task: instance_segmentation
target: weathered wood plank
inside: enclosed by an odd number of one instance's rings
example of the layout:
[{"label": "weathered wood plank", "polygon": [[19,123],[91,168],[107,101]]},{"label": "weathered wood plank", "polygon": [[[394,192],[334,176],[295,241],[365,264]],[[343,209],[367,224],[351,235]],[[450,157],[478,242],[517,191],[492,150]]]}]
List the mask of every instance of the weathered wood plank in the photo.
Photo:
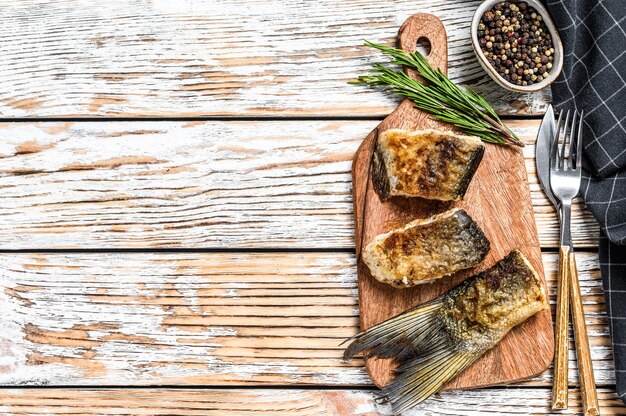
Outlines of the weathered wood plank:
[{"label": "weathered wood plank", "polygon": [[381,59],[375,52],[361,46],[363,38],[392,44],[402,23],[409,15],[419,12],[435,13],[445,23],[449,39],[450,75],[455,81],[470,84],[504,113],[541,113],[549,100],[549,92],[528,95],[507,92],[488,79],[472,52],[468,34],[471,17],[479,1],[451,2],[444,0],[400,0],[386,3],[370,0],[312,2],[299,0],[271,1],[183,2],[159,1],[111,1],[96,5],[74,0],[48,2],[26,1],[4,3],[0,11],[3,58],[0,62],[0,115],[4,117],[95,116],[128,116],[270,115],[289,116],[316,115],[383,115],[392,111],[399,101],[381,93],[346,84]]},{"label": "weathered wood plank", "polygon": [[[302,121],[226,122],[208,121],[204,122],[164,122],[0,123],[0,229],[0,249],[139,247],[215,248],[302,247],[354,247],[351,193],[351,160],[360,142],[378,121]],[[533,142],[538,130],[538,120],[514,120],[509,124],[529,144],[525,149],[533,202],[541,244],[546,247],[558,245],[558,225],[554,211],[540,189],[535,175]],[[574,210],[574,242],[581,246],[597,246],[597,227],[590,214],[577,205]]]},{"label": "weathered wood plank", "polygon": [[[342,361],[340,342],[358,331],[355,258],[351,253],[72,253],[36,254],[13,253],[0,255],[0,349],[3,357],[0,363],[0,385],[173,385],[275,384],[371,385],[360,360]],[[596,254],[580,252],[578,262],[596,377],[599,386],[614,384],[612,357]],[[544,262],[551,295],[555,292],[557,253],[544,253]],[[552,379],[549,371],[526,383],[547,387]],[[570,358],[570,382],[576,383],[575,354],[572,346]]]},{"label": "weathered wood plank", "polygon": [[[315,415],[334,416],[358,415],[367,416],[389,416],[393,414],[389,405],[375,404],[376,393],[371,390],[346,390],[214,389],[109,389],[0,389],[0,412],[6,416],[21,415],[168,415],[190,416],[195,415],[215,416],[269,414],[277,416],[311,416]],[[506,389],[487,389],[471,391],[447,392],[436,395],[405,415],[468,416],[491,415],[495,416],[548,414],[553,415],[578,415],[581,411],[580,395],[577,389],[571,388],[569,410],[551,413],[549,388],[510,388]],[[626,409],[613,388],[603,388],[598,391],[601,415],[626,415]]]}]

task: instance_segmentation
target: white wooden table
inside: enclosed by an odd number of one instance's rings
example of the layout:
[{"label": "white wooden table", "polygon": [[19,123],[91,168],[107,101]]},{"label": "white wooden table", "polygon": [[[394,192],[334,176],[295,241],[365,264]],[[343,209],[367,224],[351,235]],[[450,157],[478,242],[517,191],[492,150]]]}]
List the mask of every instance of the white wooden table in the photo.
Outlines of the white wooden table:
[{"label": "white wooden table", "polygon": [[[467,27],[477,1],[418,0],[386,2],[367,0],[194,1],[142,0],[108,1],[0,1],[0,338],[0,414],[215,415],[363,415],[390,414],[390,408],[374,404],[375,392],[359,360],[343,362],[340,341],[356,332],[358,312],[351,204],[351,158],[361,139],[399,102],[391,96],[346,84],[379,56],[361,45],[363,38],[391,44],[403,19],[416,12],[432,12],[444,21],[450,38],[450,75],[455,81],[470,84],[490,100],[524,141],[528,173],[552,301],[557,267],[557,222],[553,211],[536,182],[533,143],[549,94],[517,95],[500,90],[484,76],[471,51]],[[596,224],[579,204],[574,211],[574,234],[602,414],[626,414],[615,393],[612,358],[598,266]],[[420,408],[419,415],[549,414],[551,371],[512,386],[437,394]],[[576,414],[580,407],[573,347],[570,364],[570,410],[558,414]]]}]

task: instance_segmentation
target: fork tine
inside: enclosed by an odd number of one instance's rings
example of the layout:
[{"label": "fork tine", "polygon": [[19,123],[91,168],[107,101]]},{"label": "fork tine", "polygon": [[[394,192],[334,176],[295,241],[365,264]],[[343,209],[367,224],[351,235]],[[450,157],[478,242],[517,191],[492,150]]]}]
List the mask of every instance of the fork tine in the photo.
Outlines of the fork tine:
[{"label": "fork tine", "polygon": [[566,114],[565,122],[563,128],[563,139],[560,150],[559,166],[559,169],[564,170],[565,166],[565,150],[567,143],[569,135],[568,134],[568,127],[570,116],[570,110],[568,110]]},{"label": "fork tine", "polygon": [[576,170],[580,171],[580,170],[582,166],[582,155],[583,151],[582,144],[582,137],[583,119],[584,111],[581,111],[578,129],[578,133],[576,151]]},{"label": "fork tine", "polygon": [[574,150],[578,148],[575,147],[576,144],[575,135],[577,125],[576,124],[576,120],[577,112],[578,111],[574,110],[572,116],[570,132],[569,139],[569,147],[567,160],[569,165],[569,169],[575,169],[574,164]]},{"label": "fork tine", "polygon": [[558,168],[558,146],[560,134],[560,128],[562,116],[562,110],[559,114],[558,119],[556,123],[556,129],[552,143],[550,143],[550,168],[557,170]]}]

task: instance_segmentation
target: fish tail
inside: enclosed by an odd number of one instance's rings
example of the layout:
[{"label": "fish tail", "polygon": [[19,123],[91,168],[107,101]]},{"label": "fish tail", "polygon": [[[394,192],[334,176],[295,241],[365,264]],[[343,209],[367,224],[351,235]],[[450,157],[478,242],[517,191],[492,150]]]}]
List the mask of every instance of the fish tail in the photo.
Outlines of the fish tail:
[{"label": "fish tail", "polygon": [[477,359],[480,354],[464,350],[452,344],[451,340],[444,340],[440,342],[434,341],[437,347],[430,349],[427,354],[407,361],[396,369],[398,376],[384,387],[379,401],[391,403],[395,413],[400,413],[420,403],[441,389],[443,385],[459,374]]},{"label": "fish tail", "polygon": [[396,369],[396,377],[384,387],[378,402],[391,403],[395,413],[399,413],[418,404],[440,389],[446,383],[464,370],[480,356],[482,352],[464,348],[462,343],[454,342],[442,324],[439,313],[443,303],[442,298],[436,298],[431,301],[410,310],[386,321],[380,323],[353,337],[344,354],[346,359],[367,351],[365,357],[393,358],[400,364]]},{"label": "fish tail", "polygon": [[421,345],[427,340],[429,334],[437,332],[436,317],[442,303],[441,298],[436,298],[431,301],[416,307],[404,313],[380,323],[345,341],[351,341],[344,353],[344,359],[349,359],[362,352],[369,351],[365,358],[376,356],[380,358],[396,357],[397,360],[420,349]]}]

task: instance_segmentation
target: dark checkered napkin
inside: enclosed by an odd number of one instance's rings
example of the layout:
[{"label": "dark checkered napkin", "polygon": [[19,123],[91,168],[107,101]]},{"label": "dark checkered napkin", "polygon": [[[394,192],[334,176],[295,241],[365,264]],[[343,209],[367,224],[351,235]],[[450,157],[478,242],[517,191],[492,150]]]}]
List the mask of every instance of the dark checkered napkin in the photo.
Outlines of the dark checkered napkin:
[{"label": "dark checkered napkin", "polygon": [[626,0],[547,0],[547,5],[559,30],[565,51],[563,72],[552,88],[554,105],[558,109],[577,109],[586,113],[583,130],[585,151],[583,183],[581,190],[586,204],[600,224],[602,229],[599,250],[601,270],[612,337],[615,358],[617,389],[622,399],[626,401],[626,245],[626,156]]},{"label": "dark checkered napkin", "polygon": [[623,322],[626,320],[626,278],[626,245],[617,245],[613,244],[605,237],[601,237],[600,244],[600,263],[602,271],[607,311],[611,318],[611,324],[616,372],[617,390],[624,401],[624,393],[626,390],[626,378],[623,373],[626,373],[626,323]]}]

